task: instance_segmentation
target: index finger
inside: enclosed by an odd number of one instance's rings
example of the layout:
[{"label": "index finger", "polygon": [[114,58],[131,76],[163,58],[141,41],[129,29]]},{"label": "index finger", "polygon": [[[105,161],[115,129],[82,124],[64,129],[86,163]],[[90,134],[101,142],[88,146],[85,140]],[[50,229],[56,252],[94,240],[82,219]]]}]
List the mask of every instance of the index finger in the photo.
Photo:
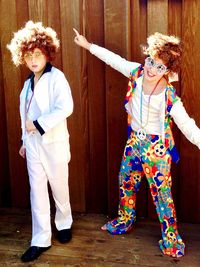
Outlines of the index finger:
[{"label": "index finger", "polygon": [[75,33],[77,37],[78,36],[80,35],[78,31],[74,28],[73,29]]}]

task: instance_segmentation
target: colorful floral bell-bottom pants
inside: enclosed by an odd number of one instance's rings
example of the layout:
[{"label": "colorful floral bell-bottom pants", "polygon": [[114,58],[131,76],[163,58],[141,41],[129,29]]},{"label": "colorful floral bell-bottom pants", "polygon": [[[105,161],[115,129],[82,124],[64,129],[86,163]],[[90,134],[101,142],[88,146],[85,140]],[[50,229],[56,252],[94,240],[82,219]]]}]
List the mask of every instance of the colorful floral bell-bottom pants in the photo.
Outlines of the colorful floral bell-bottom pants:
[{"label": "colorful floral bell-bottom pants", "polygon": [[112,234],[122,234],[127,232],[132,228],[134,223],[136,220],[136,192],[138,191],[141,181],[142,176],[145,175],[148,181],[149,187],[161,226],[162,239],[159,242],[160,248],[164,254],[176,257],[180,257],[184,255],[184,250],[185,246],[179,234],[177,229],[176,214],[171,192],[171,177],[170,173],[171,163],[171,158],[169,153],[164,146],[161,138],[156,135],[147,135],[146,139],[142,141],[138,138],[134,132],[132,132],[130,137],[127,142],[122,160],[119,176],[120,198],[118,214],[117,218],[107,223],[102,229],[107,230]]}]

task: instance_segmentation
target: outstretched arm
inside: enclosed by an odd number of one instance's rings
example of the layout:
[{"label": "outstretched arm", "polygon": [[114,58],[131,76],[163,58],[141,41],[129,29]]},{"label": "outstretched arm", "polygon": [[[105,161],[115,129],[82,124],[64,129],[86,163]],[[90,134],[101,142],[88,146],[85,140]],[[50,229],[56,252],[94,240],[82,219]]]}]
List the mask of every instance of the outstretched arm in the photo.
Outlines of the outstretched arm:
[{"label": "outstretched arm", "polygon": [[200,149],[200,130],[197,126],[195,122],[192,118],[190,118],[185,109],[182,102],[181,101],[177,101],[173,106],[170,112],[170,114],[173,118],[174,121],[178,127],[185,136],[190,142],[194,144]]},{"label": "outstretched arm", "polygon": [[87,39],[83,36],[79,34],[79,32],[75,29],[73,29],[76,35],[74,39],[74,42],[78,45],[88,50],[94,55],[116,70],[120,72],[125,76],[128,77],[130,76],[130,72],[139,66],[141,64],[134,62],[128,61],[120,56],[110,51],[109,50],[99,46],[91,43],[87,41]]}]

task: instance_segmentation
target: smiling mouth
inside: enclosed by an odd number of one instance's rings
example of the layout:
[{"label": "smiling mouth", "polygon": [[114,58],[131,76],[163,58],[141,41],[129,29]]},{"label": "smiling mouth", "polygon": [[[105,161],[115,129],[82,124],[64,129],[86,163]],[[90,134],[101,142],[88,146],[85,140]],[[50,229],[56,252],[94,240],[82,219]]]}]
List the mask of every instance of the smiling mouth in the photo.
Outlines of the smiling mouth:
[{"label": "smiling mouth", "polygon": [[154,77],[155,75],[148,71],[147,72],[148,76],[150,77]]}]

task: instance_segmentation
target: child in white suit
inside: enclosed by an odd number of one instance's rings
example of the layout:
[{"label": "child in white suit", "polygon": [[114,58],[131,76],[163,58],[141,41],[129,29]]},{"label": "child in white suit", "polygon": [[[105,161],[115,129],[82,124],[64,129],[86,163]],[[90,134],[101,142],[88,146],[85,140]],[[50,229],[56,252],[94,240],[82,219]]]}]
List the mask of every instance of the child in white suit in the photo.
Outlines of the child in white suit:
[{"label": "child in white suit", "polygon": [[73,101],[70,88],[63,72],[52,66],[50,62],[52,61],[59,47],[59,43],[56,32],[51,28],[45,28],[40,22],[36,23],[29,21],[24,28],[15,33],[8,47],[11,52],[13,61],[15,65],[26,64],[31,73],[25,82],[20,97],[20,110],[22,133],[22,145],[18,153],[26,159],[30,185],[30,193],[32,217],[32,236],[31,245],[21,258],[25,262],[31,261],[37,258],[45,251],[51,247],[51,231],[50,204],[48,190],[48,182],[51,188],[56,207],[55,224],[58,231],[58,238],[61,243],[69,242],[71,238],[71,233],[72,217],[69,197],[68,178],[68,165],[70,158],[69,136],[66,118],[72,114],[73,108]]}]

